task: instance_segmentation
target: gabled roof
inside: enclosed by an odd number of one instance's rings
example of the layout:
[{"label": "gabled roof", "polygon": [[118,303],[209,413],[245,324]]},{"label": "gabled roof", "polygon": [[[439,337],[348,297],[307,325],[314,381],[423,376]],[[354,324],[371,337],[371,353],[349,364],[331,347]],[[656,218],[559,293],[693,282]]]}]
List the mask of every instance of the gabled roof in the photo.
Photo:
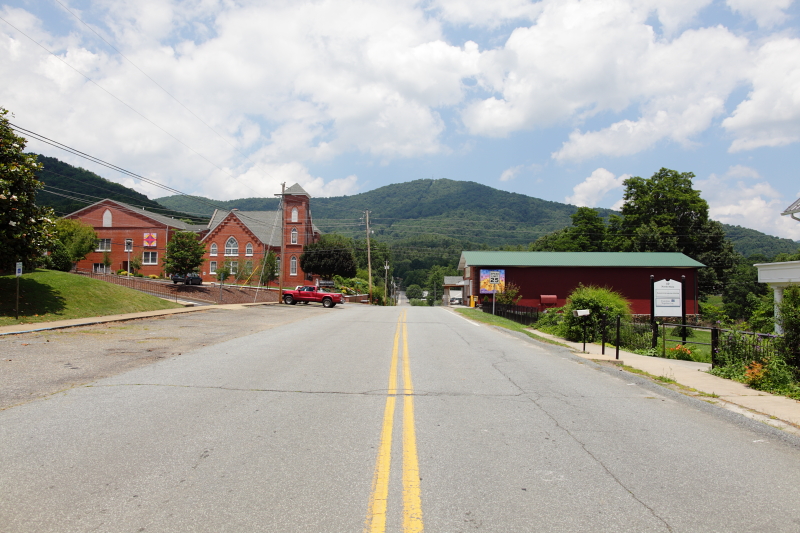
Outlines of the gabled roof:
[{"label": "gabled roof", "polygon": [[297,182],[295,184],[286,189],[284,193],[286,195],[302,195],[310,197],[309,193],[304,190]]},{"label": "gabled roof", "polygon": [[241,211],[237,210],[229,211],[225,211],[215,210],[211,220],[208,225],[209,235],[231,214],[237,218],[251,233],[263,243],[269,246],[277,247],[281,247],[281,228],[280,211]]},{"label": "gabled roof", "polygon": [[126,210],[135,214],[149,218],[157,222],[162,225],[186,231],[191,231],[198,232],[206,229],[206,225],[199,225],[189,224],[180,220],[162,214],[154,213],[143,208],[138,208],[125,203],[110,199],[104,199],[67,215],[65,217],[70,217],[78,214],[103,204],[113,204],[120,209]]},{"label": "gabled roof", "polygon": [[458,265],[459,271],[471,266],[504,267],[663,267],[696,268],[706,266],[681,253],[663,252],[522,252],[500,251],[463,251]]},{"label": "gabled roof", "polygon": [[[792,215],[792,214],[800,212],[800,199],[798,199],[784,211],[781,215]],[[794,218],[796,217],[791,217]]]}]

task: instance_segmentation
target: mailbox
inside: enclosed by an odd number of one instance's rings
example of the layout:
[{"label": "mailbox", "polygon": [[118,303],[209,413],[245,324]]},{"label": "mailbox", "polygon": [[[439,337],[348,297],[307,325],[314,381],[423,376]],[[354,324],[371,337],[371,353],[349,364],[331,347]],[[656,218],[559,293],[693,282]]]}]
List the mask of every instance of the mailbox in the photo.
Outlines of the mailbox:
[{"label": "mailbox", "polygon": [[587,309],[583,309],[581,310],[573,310],[573,316],[576,317],[582,317],[589,316],[591,312],[591,310]]}]

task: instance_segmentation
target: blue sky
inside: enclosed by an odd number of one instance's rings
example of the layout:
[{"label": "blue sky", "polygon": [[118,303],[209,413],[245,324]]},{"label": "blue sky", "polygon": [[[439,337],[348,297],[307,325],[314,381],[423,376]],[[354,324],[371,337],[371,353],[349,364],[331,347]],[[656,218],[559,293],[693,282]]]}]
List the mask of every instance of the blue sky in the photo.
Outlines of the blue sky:
[{"label": "blue sky", "polygon": [[[541,0],[315,1],[151,0],[139,1],[14,0],[0,4],[0,80],[0,105],[14,112],[14,123],[184,192],[220,199],[273,195],[283,182],[298,182],[314,195],[332,196],[362,192],[389,184],[430,177],[472,181],[548,200],[598,207],[619,207],[626,176],[650,176],[661,167],[693,172],[714,219],[800,240],[800,223],[779,214],[800,196],[800,34],[800,8],[794,0]],[[157,198],[168,193],[32,141],[29,149],[64,159]]]}]

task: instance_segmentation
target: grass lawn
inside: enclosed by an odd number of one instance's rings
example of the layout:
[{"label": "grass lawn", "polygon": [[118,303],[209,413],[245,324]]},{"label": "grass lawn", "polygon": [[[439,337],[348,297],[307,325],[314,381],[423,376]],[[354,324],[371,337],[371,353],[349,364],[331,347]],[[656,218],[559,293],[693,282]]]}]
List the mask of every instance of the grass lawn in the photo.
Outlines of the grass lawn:
[{"label": "grass lawn", "polygon": [[456,311],[466,317],[477,321],[523,333],[528,336],[542,342],[563,346],[565,345],[537,335],[531,331],[525,326],[505,318],[493,315],[474,308],[457,308]]},{"label": "grass lawn", "polygon": [[[686,346],[692,350],[693,361],[711,363],[711,331],[707,330],[693,330],[693,336],[687,337],[687,342]],[[670,349],[682,343],[680,337],[671,334],[669,330],[673,328],[667,328],[666,343],[666,350],[668,355]],[[659,336],[658,355],[661,356],[663,352],[662,344],[662,340]],[[706,343],[702,345],[698,344],[692,344],[692,342]]]},{"label": "grass lawn", "polygon": [[174,303],[130,289],[105,282],[69,273],[37,269],[33,272],[23,274],[20,279],[20,320],[15,320],[16,280],[14,275],[0,276],[0,326],[120,314],[183,307]]}]

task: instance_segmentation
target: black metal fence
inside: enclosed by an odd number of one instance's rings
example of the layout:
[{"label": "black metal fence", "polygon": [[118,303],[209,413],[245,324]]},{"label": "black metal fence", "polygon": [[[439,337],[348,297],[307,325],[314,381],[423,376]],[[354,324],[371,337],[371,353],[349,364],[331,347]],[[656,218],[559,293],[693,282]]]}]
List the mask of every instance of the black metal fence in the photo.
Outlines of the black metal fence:
[{"label": "black metal fence", "polygon": [[499,304],[495,303],[494,306],[491,304],[482,304],[481,309],[486,313],[493,314],[516,322],[524,325],[529,326],[538,321],[539,308],[507,304]]}]

